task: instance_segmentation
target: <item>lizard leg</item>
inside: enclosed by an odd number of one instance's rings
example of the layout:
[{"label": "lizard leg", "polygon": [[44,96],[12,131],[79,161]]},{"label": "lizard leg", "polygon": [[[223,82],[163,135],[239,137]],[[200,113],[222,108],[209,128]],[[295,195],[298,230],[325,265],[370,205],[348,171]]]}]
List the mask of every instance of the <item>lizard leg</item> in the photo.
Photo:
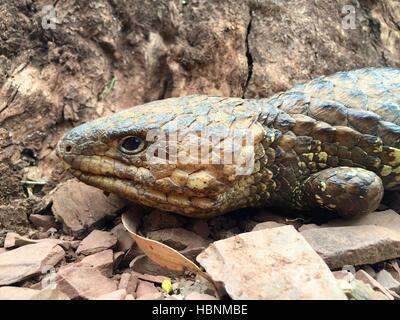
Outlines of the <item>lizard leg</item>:
[{"label": "lizard leg", "polygon": [[312,208],[318,207],[328,209],[335,212],[343,217],[352,217],[369,213],[373,211],[378,207],[384,192],[384,188],[381,179],[373,172],[361,168],[345,167],[337,167],[323,170],[310,176],[304,183],[302,193],[306,204]]}]

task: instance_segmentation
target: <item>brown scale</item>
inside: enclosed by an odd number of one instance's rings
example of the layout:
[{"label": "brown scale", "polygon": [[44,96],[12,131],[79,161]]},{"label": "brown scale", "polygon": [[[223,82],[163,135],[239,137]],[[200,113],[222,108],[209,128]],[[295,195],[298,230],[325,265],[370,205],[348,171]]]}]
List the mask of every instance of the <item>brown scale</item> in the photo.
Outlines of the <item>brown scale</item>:
[{"label": "brown scale", "polygon": [[313,138],[309,136],[298,136],[296,141],[296,145],[294,147],[295,152],[299,155],[302,154],[310,152],[311,144],[313,140]]},{"label": "brown scale", "polygon": [[348,125],[360,132],[369,134],[376,135],[380,120],[380,117],[376,114],[372,112],[364,111],[354,110],[348,109]]},{"label": "brown scale", "polygon": [[356,146],[350,150],[351,155],[351,159],[355,165],[361,167],[365,168],[366,166],[366,162],[368,155],[364,150],[357,146]]},{"label": "brown scale", "polygon": [[329,167],[337,167],[339,164],[339,157],[337,156],[328,156],[327,163]]},{"label": "brown scale", "polygon": [[308,109],[307,115],[311,116],[315,119],[328,123],[332,125],[340,125],[347,126],[347,108],[339,106],[335,104],[320,104],[319,101],[312,101]]},{"label": "brown scale", "polygon": [[292,118],[296,120],[295,124],[293,125],[292,130],[297,136],[303,135],[308,136],[306,135],[311,135],[312,131],[315,130],[315,125],[317,121],[314,119],[308,116],[301,114],[294,114],[293,113]]},{"label": "brown scale", "polygon": [[347,147],[345,146],[340,146],[339,144],[338,148],[338,152],[337,154],[338,158],[342,160],[343,159],[349,159],[351,158],[351,154]]},{"label": "brown scale", "polygon": [[379,154],[380,158],[381,159],[383,163],[390,163],[393,159],[393,157],[391,155],[392,151],[391,147],[385,146],[383,146],[382,149],[383,151]]},{"label": "brown scale", "polygon": [[336,129],[330,125],[326,123],[322,122],[318,121],[320,122],[317,122],[310,134],[313,137],[318,137],[318,139],[322,142],[335,142]]},{"label": "brown scale", "polygon": [[378,129],[378,135],[386,145],[398,148],[400,147],[400,131],[399,127],[387,122],[381,121],[380,121]]},{"label": "brown scale", "polygon": [[329,158],[329,156],[336,156],[338,152],[338,145],[336,143],[324,142],[323,142],[321,147],[322,151],[327,153]]}]

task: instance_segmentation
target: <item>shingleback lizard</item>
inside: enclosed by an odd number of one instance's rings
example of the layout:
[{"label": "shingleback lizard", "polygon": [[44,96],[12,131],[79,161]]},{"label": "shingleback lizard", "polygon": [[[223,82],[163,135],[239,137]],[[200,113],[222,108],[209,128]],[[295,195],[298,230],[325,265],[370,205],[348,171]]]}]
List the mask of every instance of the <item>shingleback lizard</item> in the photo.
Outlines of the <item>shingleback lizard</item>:
[{"label": "shingleback lizard", "polygon": [[[400,68],[367,68],[318,78],[267,99],[244,99],[198,95],[160,100],[133,107],[79,126],[67,133],[57,146],[57,153],[66,163],[74,176],[86,183],[144,205],[193,217],[209,217],[240,208],[254,206],[278,206],[297,209],[325,208],[345,217],[365,214],[377,208],[385,190],[397,190],[400,185]],[[223,151],[222,161],[210,161]],[[241,172],[244,163],[247,169]],[[215,135],[221,139],[212,140]],[[166,161],[153,161],[158,158]],[[192,150],[201,150],[197,154]]]}]

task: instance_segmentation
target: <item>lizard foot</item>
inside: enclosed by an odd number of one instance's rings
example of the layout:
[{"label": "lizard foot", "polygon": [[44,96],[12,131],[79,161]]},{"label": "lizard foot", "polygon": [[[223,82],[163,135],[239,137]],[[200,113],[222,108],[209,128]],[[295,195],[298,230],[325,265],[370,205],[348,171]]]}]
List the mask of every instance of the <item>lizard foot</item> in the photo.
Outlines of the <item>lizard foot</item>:
[{"label": "lizard foot", "polygon": [[323,170],[310,176],[305,182],[303,190],[306,203],[311,207],[316,207],[328,209],[335,212],[343,217],[352,217],[366,214],[373,211],[378,207],[384,192],[384,188],[381,179],[373,172],[361,168],[345,167],[337,167]]}]

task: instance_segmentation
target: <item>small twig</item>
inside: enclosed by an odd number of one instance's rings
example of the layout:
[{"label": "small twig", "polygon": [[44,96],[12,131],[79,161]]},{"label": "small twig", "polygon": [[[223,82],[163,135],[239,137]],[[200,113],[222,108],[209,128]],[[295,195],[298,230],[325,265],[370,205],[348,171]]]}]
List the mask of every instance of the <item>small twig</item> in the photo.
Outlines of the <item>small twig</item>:
[{"label": "small twig", "polygon": [[99,100],[100,101],[107,97],[113,89],[115,86],[117,80],[115,76],[113,76],[113,78],[106,84],[104,88],[100,94],[98,98]]},{"label": "small twig", "polygon": [[33,185],[44,185],[48,183],[48,181],[44,180],[22,180],[21,182],[22,184]]}]

